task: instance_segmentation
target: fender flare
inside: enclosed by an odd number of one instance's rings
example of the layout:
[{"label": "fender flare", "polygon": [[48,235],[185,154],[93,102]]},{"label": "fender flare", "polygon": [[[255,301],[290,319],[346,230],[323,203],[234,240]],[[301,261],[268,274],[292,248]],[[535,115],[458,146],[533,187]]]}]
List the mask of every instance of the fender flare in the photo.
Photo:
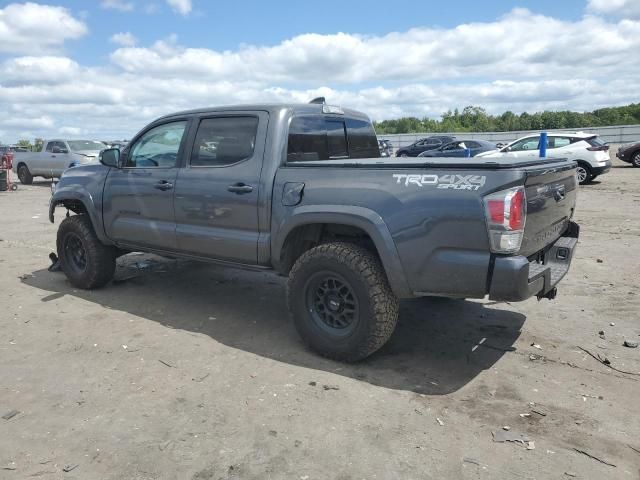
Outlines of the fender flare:
[{"label": "fender flare", "polygon": [[80,192],[68,189],[62,189],[57,191],[51,196],[49,207],[49,221],[54,224],[54,214],[56,206],[63,205],[65,201],[73,201],[81,203],[84,207],[84,209],[90,220],[97,237],[103,243],[107,245],[113,245],[112,241],[108,239],[104,230],[103,225],[96,206],[93,197],[85,192]]},{"label": "fender flare", "polygon": [[295,228],[307,225],[318,224],[337,224],[359,228],[367,233],[372,240],[379,255],[390,285],[395,294],[400,298],[409,298],[413,295],[406,280],[406,276],[393,238],[384,220],[374,211],[364,207],[339,205],[311,205],[297,207],[274,228],[272,248],[272,263],[276,270],[281,271],[280,259],[283,247],[288,236]]}]

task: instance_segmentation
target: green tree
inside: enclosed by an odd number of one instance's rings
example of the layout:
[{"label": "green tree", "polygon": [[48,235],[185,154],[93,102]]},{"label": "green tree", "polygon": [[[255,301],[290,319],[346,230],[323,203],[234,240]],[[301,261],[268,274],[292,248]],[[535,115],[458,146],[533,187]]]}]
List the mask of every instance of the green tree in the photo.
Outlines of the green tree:
[{"label": "green tree", "polygon": [[32,149],[32,145],[30,141],[27,139],[20,139],[17,143],[16,145],[20,147],[25,148],[30,150]]}]

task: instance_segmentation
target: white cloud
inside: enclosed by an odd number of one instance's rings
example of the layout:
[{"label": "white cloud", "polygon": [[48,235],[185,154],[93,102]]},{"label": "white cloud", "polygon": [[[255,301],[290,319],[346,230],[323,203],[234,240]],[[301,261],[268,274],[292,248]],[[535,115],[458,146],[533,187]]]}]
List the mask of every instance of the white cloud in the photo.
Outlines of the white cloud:
[{"label": "white cloud", "polygon": [[88,31],[85,23],[73,17],[66,8],[56,6],[42,5],[29,2],[27,3],[11,3],[0,10],[0,52],[9,53],[38,53],[55,51],[61,48],[66,40],[79,38],[85,35]]},{"label": "white cloud", "polygon": [[166,2],[173,10],[182,15],[187,15],[191,12],[192,8],[192,0],[166,0]]},{"label": "white cloud", "polygon": [[79,128],[82,136],[100,138],[129,138],[153,118],[181,109],[237,103],[304,102],[323,94],[329,102],[362,110],[376,120],[407,115],[437,117],[445,110],[479,104],[492,113],[569,109],[581,111],[638,101],[640,86],[640,64],[631,61],[640,49],[640,22],[632,20],[609,21],[592,16],[571,22],[534,14],[526,10],[516,10],[492,22],[466,24],[447,29],[421,28],[381,36],[305,34],[270,46],[246,46],[230,51],[182,47],[174,35],[144,47],[121,47],[112,52],[110,65],[87,67],[60,55],[18,57],[0,62],[0,119],[15,119],[15,124],[0,123],[4,142],[28,130],[38,136],[69,135]]},{"label": "white cloud", "polygon": [[518,9],[494,22],[465,24],[449,29],[419,28],[383,36],[365,36],[340,33],[331,35],[307,34],[297,36],[273,46],[244,46],[234,51],[219,51],[203,48],[184,48],[171,41],[160,41],[147,48],[120,48],[111,55],[112,63],[129,72],[142,72],[159,76],[172,76],[178,73],[220,79],[250,78],[266,82],[315,82],[321,78],[336,83],[361,83],[373,81],[408,81],[482,77],[486,78],[543,77],[560,74],[569,76],[617,73],[617,65],[635,56],[640,49],[640,22],[626,20],[615,24],[591,16],[576,22],[566,22]]},{"label": "white cloud", "polygon": [[100,6],[105,9],[112,9],[124,12],[134,11],[134,6],[133,2],[131,2],[124,0],[101,0]]},{"label": "white cloud", "polygon": [[588,0],[588,10],[594,13],[614,15],[617,16],[631,18],[640,18],[640,1],[636,0]]},{"label": "white cloud", "polygon": [[120,32],[115,34],[110,37],[110,42],[123,46],[128,47],[132,47],[136,45],[137,41],[135,36],[129,32]]}]

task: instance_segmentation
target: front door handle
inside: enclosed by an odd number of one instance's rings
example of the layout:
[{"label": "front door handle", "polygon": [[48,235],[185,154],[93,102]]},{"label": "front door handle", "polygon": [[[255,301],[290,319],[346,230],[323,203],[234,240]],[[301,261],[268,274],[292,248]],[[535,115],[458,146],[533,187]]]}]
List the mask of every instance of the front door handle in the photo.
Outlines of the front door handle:
[{"label": "front door handle", "polygon": [[173,189],[173,183],[171,183],[165,180],[162,180],[155,184],[154,187],[155,188],[160,190],[165,191]]},{"label": "front door handle", "polygon": [[240,182],[235,184],[228,186],[227,190],[234,193],[239,194],[244,194],[249,193],[253,191],[253,187]]}]

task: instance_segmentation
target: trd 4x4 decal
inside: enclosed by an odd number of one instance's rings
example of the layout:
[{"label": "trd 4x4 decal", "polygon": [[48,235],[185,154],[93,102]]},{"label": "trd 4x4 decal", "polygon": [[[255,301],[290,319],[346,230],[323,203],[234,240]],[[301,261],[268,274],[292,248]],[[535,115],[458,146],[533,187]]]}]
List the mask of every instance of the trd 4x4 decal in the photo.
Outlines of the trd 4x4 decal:
[{"label": "trd 4x4 decal", "polygon": [[466,190],[475,191],[486,184],[486,176],[449,174],[444,175],[426,174],[393,174],[393,178],[396,179],[396,184],[402,184],[406,187],[413,185],[421,187],[434,185],[439,189],[443,189]]}]

